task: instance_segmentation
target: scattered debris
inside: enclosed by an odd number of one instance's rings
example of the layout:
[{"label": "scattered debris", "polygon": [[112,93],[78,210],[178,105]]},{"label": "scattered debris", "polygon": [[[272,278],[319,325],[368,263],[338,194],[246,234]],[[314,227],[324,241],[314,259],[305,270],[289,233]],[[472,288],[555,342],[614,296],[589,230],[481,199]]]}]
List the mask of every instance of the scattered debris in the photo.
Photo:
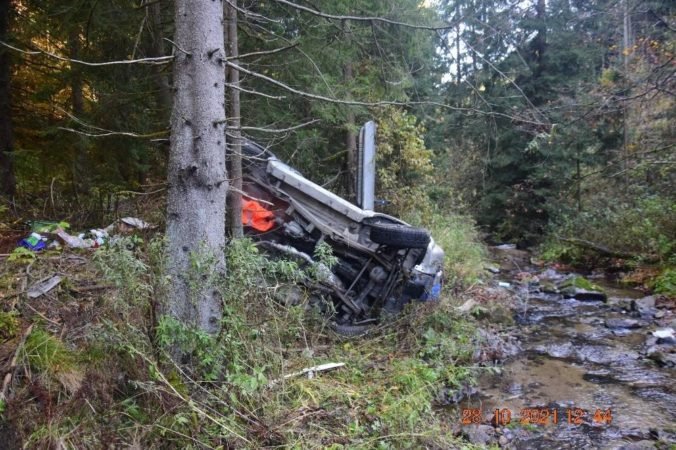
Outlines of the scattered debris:
[{"label": "scattered debris", "polygon": [[498,267],[491,265],[483,267],[485,270],[491,273],[496,274],[500,273],[500,269]]},{"label": "scattered debris", "polygon": [[29,236],[23,239],[19,242],[19,246],[26,248],[33,251],[40,251],[46,248],[47,244],[46,243],[47,239],[40,234],[33,231]]},{"label": "scattered debris", "polygon": [[[119,220],[118,228],[120,232],[125,233],[130,232],[136,229],[142,230],[152,229],[156,227],[140,219],[132,217],[126,217]],[[106,227],[106,231],[110,232],[116,223],[112,223],[109,227]]]},{"label": "scattered debris", "polygon": [[496,249],[505,250],[509,250],[516,249],[516,244],[502,244],[495,247]]},{"label": "scattered debris", "polygon": [[470,298],[459,307],[456,309],[461,313],[467,313],[471,311],[477,304],[477,303],[474,299]]},{"label": "scattered debris", "polygon": [[37,298],[41,296],[46,294],[62,282],[62,277],[58,275],[54,275],[36,283],[29,288],[26,295],[30,298]]},{"label": "scattered debris", "polygon": [[310,379],[314,378],[316,373],[336,369],[345,366],[345,363],[328,363],[303,369],[300,371],[285,375],[280,379],[271,381],[268,385],[268,387],[271,387],[283,380],[305,375]]},{"label": "scattered debris", "polygon": [[[60,246],[59,241],[64,245],[71,248],[97,248],[107,243],[114,232],[125,234],[138,230],[154,229],[156,227],[140,219],[132,217],[126,217],[114,222],[107,227],[102,229],[91,229],[84,233],[80,233],[76,235],[70,234],[64,230],[70,226],[65,222],[61,222],[35,221],[31,223],[32,233],[20,242],[19,246],[24,247],[32,251],[39,251],[48,247],[51,248]],[[51,237],[54,241],[47,245]]]}]

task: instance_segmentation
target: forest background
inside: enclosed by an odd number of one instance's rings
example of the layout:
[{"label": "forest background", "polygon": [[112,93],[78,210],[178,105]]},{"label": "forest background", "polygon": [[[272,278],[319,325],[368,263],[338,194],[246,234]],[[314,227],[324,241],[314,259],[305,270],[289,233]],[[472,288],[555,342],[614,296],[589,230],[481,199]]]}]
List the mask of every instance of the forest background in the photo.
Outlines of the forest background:
[{"label": "forest background", "polygon": [[[405,216],[451,211],[470,215],[497,241],[513,241],[528,245],[549,240],[554,253],[575,252],[554,237],[581,238],[622,253],[662,260],[673,252],[673,219],[674,72],[673,5],[657,1],[445,1],[429,4],[405,1],[329,2],[304,6],[278,1],[241,5],[237,25],[240,58],[241,130],[245,136],[265,145],[315,181],[349,197],[353,194],[350,160],[360,123],[373,118],[379,123],[379,197],[390,202],[384,209]],[[136,192],[162,190],[166,172],[171,91],[171,66],[165,57],[177,51],[171,40],[174,28],[171,2],[25,1],[3,1],[0,36],[3,44],[0,62],[0,134],[3,212],[69,221],[75,225],[100,225]],[[143,60],[135,64],[106,64],[126,60]]]}]

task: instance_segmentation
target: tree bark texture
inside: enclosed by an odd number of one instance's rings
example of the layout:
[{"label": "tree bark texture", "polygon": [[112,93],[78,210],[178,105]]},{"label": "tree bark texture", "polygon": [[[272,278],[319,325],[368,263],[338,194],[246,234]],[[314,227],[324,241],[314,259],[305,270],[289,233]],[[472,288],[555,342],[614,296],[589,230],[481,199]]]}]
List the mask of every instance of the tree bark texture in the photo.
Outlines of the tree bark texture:
[{"label": "tree bark texture", "polygon": [[[220,329],[223,302],[214,281],[225,274],[224,250],[225,238],[225,200],[228,187],[225,159],[225,109],[224,105],[225,61],[223,22],[223,3],[219,1],[199,0],[175,0],[176,46],[174,68],[174,101],[171,120],[171,137],[168,176],[169,187],[167,212],[168,270],[171,282],[164,311],[184,323],[197,326],[208,333],[217,333]],[[206,256],[214,259],[205,273],[200,273],[193,262]]]},{"label": "tree bark texture", "polygon": [[[0,194],[10,199],[15,195],[16,187],[16,180],[14,171],[13,150],[14,143],[11,113],[10,82],[11,78],[9,49],[3,47],[0,51]],[[11,0],[0,0],[0,40],[6,41],[9,34],[9,21],[11,9]]]},{"label": "tree bark texture", "polygon": [[[239,238],[243,236],[243,229],[241,217],[242,211],[242,167],[241,144],[240,92],[238,88],[240,83],[238,70],[230,66],[229,71],[230,94],[229,127],[228,131],[230,138],[227,151],[229,156],[231,185],[228,196],[229,227],[233,238]],[[228,36],[229,56],[235,65],[239,65],[238,55],[237,0],[231,0],[226,9],[228,18]]]}]

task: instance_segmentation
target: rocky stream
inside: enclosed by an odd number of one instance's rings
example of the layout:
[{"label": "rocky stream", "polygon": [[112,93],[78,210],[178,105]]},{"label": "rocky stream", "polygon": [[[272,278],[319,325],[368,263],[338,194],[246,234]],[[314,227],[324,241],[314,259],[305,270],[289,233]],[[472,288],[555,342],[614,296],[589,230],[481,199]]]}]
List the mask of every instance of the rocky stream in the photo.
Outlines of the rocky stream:
[{"label": "rocky stream", "polygon": [[650,296],[640,290],[621,287],[602,274],[583,276],[532,263],[529,254],[509,246],[494,247],[495,260],[501,264],[496,271],[495,289],[501,289],[511,294],[513,323],[503,340],[504,364],[480,376],[478,383],[458,405],[463,434],[472,442],[515,449],[626,449],[676,448],[676,340],[674,336],[676,317],[673,299]]}]

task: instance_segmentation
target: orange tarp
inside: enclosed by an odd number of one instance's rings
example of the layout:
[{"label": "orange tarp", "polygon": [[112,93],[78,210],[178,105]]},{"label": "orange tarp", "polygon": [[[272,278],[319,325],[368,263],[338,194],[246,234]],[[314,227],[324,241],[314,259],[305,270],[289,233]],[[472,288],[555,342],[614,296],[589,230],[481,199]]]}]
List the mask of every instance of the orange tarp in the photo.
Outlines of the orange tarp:
[{"label": "orange tarp", "polygon": [[245,226],[249,226],[259,231],[269,231],[274,225],[274,214],[257,202],[253,200],[247,200],[243,198],[242,201],[242,224]]}]

